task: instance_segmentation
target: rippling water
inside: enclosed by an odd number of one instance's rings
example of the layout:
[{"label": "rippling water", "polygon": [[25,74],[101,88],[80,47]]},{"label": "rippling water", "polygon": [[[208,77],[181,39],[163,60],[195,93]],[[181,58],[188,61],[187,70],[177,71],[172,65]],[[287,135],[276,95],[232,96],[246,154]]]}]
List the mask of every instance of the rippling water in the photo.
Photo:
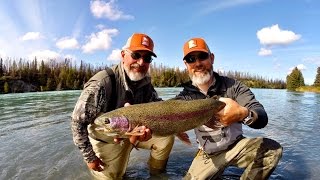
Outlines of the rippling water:
[{"label": "rippling water", "polygon": [[[70,116],[81,91],[60,91],[58,92],[30,93],[0,95],[0,179],[24,179],[90,179],[89,173],[79,151],[73,143],[70,127]],[[320,143],[318,139],[320,126],[320,95],[313,93],[297,93],[280,90],[253,89],[257,99],[264,105],[269,117],[269,123],[267,127],[261,130],[255,130],[245,127],[244,131],[246,136],[265,136],[276,140],[282,144],[284,148],[283,157],[270,179],[319,179],[320,171],[320,155],[319,151]],[[167,172],[161,179],[181,179],[192,161],[196,148],[196,143],[190,148],[177,140],[171,153],[167,168]],[[146,162],[150,151],[133,149],[126,175],[127,179],[149,179]],[[156,88],[163,99],[167,99],[177,94],[181,90],[178,88]],[[193,142],[195,142],[193,131],[188,132]],[[226,173],[237,171],[233,169],[228,169]]]}]

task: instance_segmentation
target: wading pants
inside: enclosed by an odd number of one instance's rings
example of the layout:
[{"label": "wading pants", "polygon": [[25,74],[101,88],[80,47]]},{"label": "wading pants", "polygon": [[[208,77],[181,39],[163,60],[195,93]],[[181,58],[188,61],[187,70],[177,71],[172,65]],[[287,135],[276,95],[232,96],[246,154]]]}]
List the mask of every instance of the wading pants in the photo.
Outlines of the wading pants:
[{"label": "wading pants", "polygon": [[231,165],[245,169],[244,173],[242,174],[241,179],[260,180],[267,179],[275,169],[279,161],[282,156],[282,148],[280,144],[273,140],[266,138],[243,138],[237,143],[232,147],[227,150],[211,155],[207,154],[201,150],[199,150],[190,167],[187,174],[184,179],[200,180],[211,179],[217,179],[223,172],[225,168]]},{"label": "wading pants", "polygon": [[[94,150],[97,156],[106,164],[105,169],[101,172],[90,170],[95,180],[96,179],[121,179],[125,173],[128,164],[130,153],[133,148],[133,146],[128,139],[124,139],[122,144],[114,144],[113,138],[109,137],[109,139],[104,138],[104,142],[100,141],[94,139],[89,137]],[[150,156],[148,163],[150,174],[156,174],[160,173],[164,171],[172,148],[174,143],[174,136],[170,136],[162,137],[153,136],[150,140],[144,142],[140,142],[137,144],[137,148],[147,149],[151,149]]]}]

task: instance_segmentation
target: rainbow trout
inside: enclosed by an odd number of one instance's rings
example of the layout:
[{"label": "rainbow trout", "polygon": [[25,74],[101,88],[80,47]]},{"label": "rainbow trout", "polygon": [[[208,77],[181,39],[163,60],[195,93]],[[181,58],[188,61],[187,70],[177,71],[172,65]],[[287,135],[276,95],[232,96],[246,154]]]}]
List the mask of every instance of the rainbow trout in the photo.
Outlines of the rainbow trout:
[{"label": "rainbow trout", "polygon": [[208,121],[212,119],[217,112],[224,108],[225,103],[217,100],[216,98],[207,98],[209,99],[189,100],[190,101],[182,100],[171,100],[132,105],[125,107],[119,108],[101,115],[96,118],[93,125],[96,131],[100,132],[108,136],[127,137],[130,135],[141,135],[139,128],[141,126],[145,126],[150,129],[153,135],[163,136],[175,134],[180,132],[184,132],[204,124]]}]

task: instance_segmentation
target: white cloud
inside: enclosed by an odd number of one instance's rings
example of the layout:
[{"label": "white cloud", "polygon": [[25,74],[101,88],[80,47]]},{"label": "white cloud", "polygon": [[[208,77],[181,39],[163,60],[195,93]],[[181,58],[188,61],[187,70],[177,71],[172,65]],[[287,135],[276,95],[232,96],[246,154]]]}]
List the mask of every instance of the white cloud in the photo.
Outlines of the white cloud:
[{"label": "white cloud", "polygon": [[297,68],[300,70],[306,70],[307,69],[305,65],[301,64],[297,65]]},{"label": "white cloud", "polygon": [[107,60],[112,61],[117,61],[121,60],[121,50],[119,49],[114,49],[116,50],[112,50],[112,52],[107,58]]},{"label": "white cloud", "polygon": [[36,57],[38,61],[45,60],[43,61],[52,60],[50,59],[58,60],[62,59],[61,55],[59,53],[49,50],[43,50],[41,51],[36,51],[32,53],[29,56],[28,54],[28,59],[31,60],[32,60]]},{"label": "white cloud", "polygon": [[27,33],[20,38],[22,41],[33,40],[37,40],[43,38],[41,34],[39,33],[41,32],[29,32]]},{"label": "white cloud", "polygon": [[93,15],[98,18],[106,18],[115,21],[115,20],[126,19],[133,19],[135,18],[131,15],[127,15],[122,12],[123,11],[118,10],[118,9],[115,2],[117,1],[115,0],[110,0],[110,2],[106,3],[106,2],[99,0],[95,0],[97,1],[91,1],[90,4],[90,9]]},{"label": "white cloud", "polygon": [[65,37],[60,39],[56,42],[56,46],[60,49],[75,49],[79,48],[79,46],[78,41],[74,38]]},{"label": "white cloud", "polygon": [[69,54],[68,54],[63,57],[65,58],[73,60],[76,60],[77,59],[76,56]]},{"label": "white cloud", "polygon": [[294,32],[286,30],[283,30],[279,28],[278,24],[268,27],[263,28],[257,32],[257,37],[262,45],[271,45],[269,46],[276,45],[286,45],[298,40],[302,37],[300,36],[302,35],[296,34]]},{"label": "white cloud", "polygon": [[28,58],[28,60],[34,60],[35,57],[39,63],[40,62],[43,60],[45,62],[49,62],[53,60],[53,61],[60,62],[64,62],[64,61],[66,58],[70,60],[72,64],[75,64],[77,59],[74,55],[68,54],[66,55],[60,54],[54,51],[48,50],[39,50],[41,51],[37,51],[33,52],[27,56]]},{"label": "white cloud", "polygon": [[92,53],[97,50],[105,50],[109,48],[110,48],[112,41],[112,37],[117,35],[118,34],[118,30],[116,29],[105,29],[97,33],[93,33],[87,38],[89,39],[87,43],[83,46],[82,47],[84,53]]},{"label": "white cloud", "polygon": [[287,74],[288,74],[288,75],[292,73],[292,69],[293,70],[297,67],[298,70],[303,71],[301,70],[306,70],[307,69],[305,65],[301,64],[298,65],[294,67],[289,68],[289,70]]},{"label": "white cloud", "polygon": [[264,48],[260,48],[260,49],[258,53],[259,56],[268,56],[272,55],[272,51],[269,49]]}]

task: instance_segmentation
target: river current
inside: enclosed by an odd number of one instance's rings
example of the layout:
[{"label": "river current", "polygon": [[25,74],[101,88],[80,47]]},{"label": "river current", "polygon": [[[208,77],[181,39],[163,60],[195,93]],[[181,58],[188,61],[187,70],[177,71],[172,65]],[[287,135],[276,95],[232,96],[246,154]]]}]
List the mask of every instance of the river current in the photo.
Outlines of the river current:
[{"label": "river current", "polygon": [[[28,179],[32,180],[55,179],[59,180],[64,179],[90,179],[89,172],[77,147],[73,144],[70,126],[70,116],[81,91],[55,91],[53,92],[11,94],[0,94],[0,180],[23,180]],[[320,179],[320,155],[319,151],[320,143],[318,139],[320,126],[320,94],[291,92],[284,90],[258,89],[252,89],[259,101],[264,105],[269,117],[269,123],[264,129],[256,130],[244,127],[245,136],[253,137],[262,136],[274,139],[280,143],[284,149],[283,157],[270,179]],[[181,179],[188,169],[197,148],[193,131],[187,132],[192,141],[192,146],[187,146],[176,139],[167,167],[167,173],[160,179]],[[149,151],[143,150],[132,150],[130,160],[125,179],[151,179],[148,173],[146,162],[149,156]],[[155,88],[163,99],[168,99],[175,96],[182,88]],[[238,173],[236,169],[228,168],[224,174]]]}]

